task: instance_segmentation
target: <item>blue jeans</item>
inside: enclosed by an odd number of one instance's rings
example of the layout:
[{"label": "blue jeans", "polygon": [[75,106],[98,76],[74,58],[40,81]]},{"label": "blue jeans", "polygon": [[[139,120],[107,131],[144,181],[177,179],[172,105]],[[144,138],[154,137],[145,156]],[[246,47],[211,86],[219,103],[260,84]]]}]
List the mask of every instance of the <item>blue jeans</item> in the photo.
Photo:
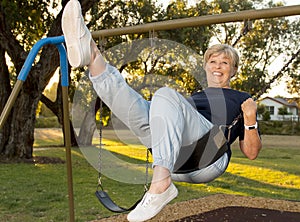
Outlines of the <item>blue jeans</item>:
[{"label": "blue jeans", "polygon": [[[174,90],[166,87],[157,90],[153,96],[151,102],[147,101],[127,84],[117,69],[107,63],[106,70],[101,74],[94,77],[90,76],[94,88],[101,99],[111,110],[139,139],[147,148],[152,148],[153,166],[159,165],[168,169],[172,172],[181,147],[188,146],[192,144],[200,138],[212,128],[213,124],[209,121],[196,110],[190,101]],[[182,174],[172,174],[172,180],[196,183],[206,183],[218,177],[226,170],[228,163],[228,156],[225,154],[211,165],[205,168],[190,173]]]}]

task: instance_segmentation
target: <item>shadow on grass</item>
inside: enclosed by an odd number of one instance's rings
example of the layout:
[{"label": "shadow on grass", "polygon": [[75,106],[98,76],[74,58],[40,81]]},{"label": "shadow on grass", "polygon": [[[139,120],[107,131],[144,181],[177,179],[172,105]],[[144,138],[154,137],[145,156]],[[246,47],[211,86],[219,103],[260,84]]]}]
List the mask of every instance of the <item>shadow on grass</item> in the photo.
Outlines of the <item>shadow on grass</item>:
[{"label": "shadow on grass", "polygon": [[[219,193],[234,194],[247,196],[264,197],[276,199],[296,200],[300,200],[300,188],[290,187],[285,187],[280,185],[272,184],[271,182],[259,181],[255,179],[248,178],[246,173],[244,176],[242,173],[237,174],[226,172],[214,181],[207,184],[189,184],[180,182],[176,183],[180,191],[184,193],[183,197],[179,196],[178,200],[186,200],[208,195]],[[137,187],[106,178],[105,180],[109,180],[109,188],[110,192],[121,194],[120,198],[116,197],[121,201],[123,192],[130,194],[130,189],[134,194]],[[245,168],[247,168],[247,164],[251,163],[253,167],[257,168],[259,174],[259,167],[267,167],[274,168],[273,164],[266,163],[262,157],[261,161],[251,161],[238,158],[232,158],[233,163],[245,164]],[[133,163],[146,163],[143,161],[139,160],[110,151],[112,154],[121,159]],[[295,171],[289,172],[285,172],[286,164],[292,164],[287,162],[276,168],[278,171],[289,173],[295,173]],[[293,154],[282,153],[278,155],[291,156],[293,159]],[[121,189],[124,187],[128,187],[128,191]],[[124,169],[126,170],[131,171],[128,169]],[[283,185],[284,181],[282,181]]]},{"label": "shadow on grass", "polygon": [[283,187],[279,185],[275,185],[257,181],[240,175],[230,174],[232,173],[225,172],[225,174],[215,181],[206,185],[212,189],[217,189],[215,190],[221,189],[224,193],[228,193],[248,196],[263,197],[275,199],[279,199],[292,200],[299,201],[300,197],[300,188],[289,188]]}]

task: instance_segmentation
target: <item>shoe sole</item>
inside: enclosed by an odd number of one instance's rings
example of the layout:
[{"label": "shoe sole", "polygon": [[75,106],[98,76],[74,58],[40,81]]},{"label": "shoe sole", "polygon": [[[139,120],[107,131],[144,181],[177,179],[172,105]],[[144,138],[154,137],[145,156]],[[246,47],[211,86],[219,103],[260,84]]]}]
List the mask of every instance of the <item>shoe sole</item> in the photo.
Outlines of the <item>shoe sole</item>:
[{"label": "shoe sole", "polygon": [[67,52],[69,61],[72,67],[81,67],[85,65],[89,62],[90,58],[85,58],[86,56],[90,56],[91,53],[87,54],[89,55],[84,55],[83,48],[81,45],[81,38],[84,36],[80,36],[82,15],[81,7],[80,3],[76,0],[70,0],[65,7],[62,18],[62,28],[64,35],[67,48]]}]

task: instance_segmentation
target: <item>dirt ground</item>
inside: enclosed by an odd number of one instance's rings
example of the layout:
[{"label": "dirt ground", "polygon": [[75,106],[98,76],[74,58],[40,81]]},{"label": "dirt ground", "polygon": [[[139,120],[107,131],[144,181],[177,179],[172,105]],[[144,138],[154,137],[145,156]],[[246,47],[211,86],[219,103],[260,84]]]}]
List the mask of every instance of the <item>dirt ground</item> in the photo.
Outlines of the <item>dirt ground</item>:
[{"label": "dirt ground", "polygon": [[[280,200],[270,199],[255,197],[249,197],[221,194],[201,198],[167,205],[157,216],[149,221],[154,222],[201,222],[276,222],[300,222],[300,202]],[[126,222],[126,214],[120,214],[111,217],[93,221],[94,222]]]}]

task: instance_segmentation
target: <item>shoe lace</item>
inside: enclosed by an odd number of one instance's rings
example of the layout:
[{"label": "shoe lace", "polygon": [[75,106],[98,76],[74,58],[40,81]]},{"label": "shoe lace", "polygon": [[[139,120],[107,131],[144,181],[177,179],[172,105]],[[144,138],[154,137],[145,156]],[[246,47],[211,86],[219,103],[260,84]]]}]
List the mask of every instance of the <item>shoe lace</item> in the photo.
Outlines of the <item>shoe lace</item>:
[{"label": "shoe lace", "polygon": [[142,201],[141,206],[145,207],[149,205],[153,199],[154,197],[154,195],[148,194],[147,193],[145,197]]}]

